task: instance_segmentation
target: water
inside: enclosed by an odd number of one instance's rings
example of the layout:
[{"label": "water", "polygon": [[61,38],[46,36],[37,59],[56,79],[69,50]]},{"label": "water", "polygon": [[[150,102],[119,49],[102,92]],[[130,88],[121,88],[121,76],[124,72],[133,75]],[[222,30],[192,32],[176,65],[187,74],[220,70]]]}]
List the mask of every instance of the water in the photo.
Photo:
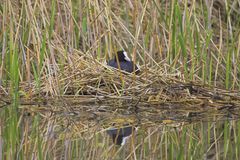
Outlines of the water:
[{"label": "water", "polygon": [[[186,103],[169,102],[158,104],[143,102],[139,100],[125,99],[107,98],[103,101],[93,97],[83,97],[71,98],[63,97],[65,98],[50,99],[43,101],[27,103],[21,103],[19,111],[20,115],[19,126],[21,132],[20,141],[18,148],[18,153],[22,153],[22,159],[29,158],[35,159],[40,157],[48,159],[133,159],[238,159],[240,156],[240,132],[239,107],[232,106],[228,104],[214,107],[209,106],[193,105]],[[127,125],[130,126],[138,127],[138,130],[128,138],[125,145],[116,145],[107,133],[110,128],[120,128]],[[1,148],[4,148],[4,135],[2,135]],[[1,128],[4,129],[3,122]],[[2,110],[7,109],[5,106]]]}]

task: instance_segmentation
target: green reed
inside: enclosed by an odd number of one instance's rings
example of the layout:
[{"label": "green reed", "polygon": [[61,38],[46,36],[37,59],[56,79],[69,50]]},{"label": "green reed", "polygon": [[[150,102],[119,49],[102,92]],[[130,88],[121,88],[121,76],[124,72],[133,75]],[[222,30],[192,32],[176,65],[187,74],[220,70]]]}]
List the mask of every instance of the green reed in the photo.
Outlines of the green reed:
[{"label": "green reed", "polygon": [[[19,69],[19,57],[18,53],[19,51],[16,40],[17,39],[14,39],[19,37],[14,37],[14,31],[13,31],[15,26],[12,19],[11,21],[10,19],[9,26],[6,30],[8,37],[4,37],[8,39],[8,48],[6,48],[6,52],[8,53],[5,58],[7,59],[6,63],[5,64],[7,71],[8,75],[6,79],[6,81],[10,80],[10,86],[11,102],[12,102],[10,106],[8,106],[5,110],[5,115],[3,116],[5,120],[4,130],[3,131],[3,135],[5,142],[4,150],[5,154],[1,154],[6,158],[9,159],[13,159],[17,157],[18,149],[19,144],[20,146],[20,134],[19,117],[18,111],[19,97],[19,73],[18,75]],[[7,11],[7,6],[8,5],[4,6],[5,11]]]},{"label": "green reed", "polygon": [[[195,1],[189,4],[187,0],[180,2],[176,0],[163,2],[155,1],[136,1],[112,2],[108,0],[100,1],[88,1],[75,0],[70,3],[63,1],[51,0],[47,1],[20,1],[16,3],[12,1],[4,1],[0,6],[0,85],[10,93],[11,104],[1,110],[3,122],[1,133],[4,142],[2,159],[26,159],[34,153],[35,158],[42,159],[55,159],[57,154],[52,153],[61,150],[61,156],[65,153],[64,147],[58,147],[51,150],[47,150],[50,143],[43,138],[44,132],[42,120],[40,113],[33,116],[33,120],[30,124],[30,131],[26,129],[19,110],[20,97],[31,98],[31,91],[20,90],[18,85],[28,82],[31,89],[41,94],[42,89],[52,83],[51,78],[56,78],[58,82],[63,80],[55,75],[68,73],[65,66],[78,66],[79,60],[75,63],[73,55],[77,53],[72,50],[77,50],[81,53],[90,54],[97,60],[101,62],[113,57],[116,51],[123,48],[128,51],[133,58],[143,66],[150,70],[155,67],[165,68],[170,72],[178,71],[189,81],[200,80],[204,84],[209,84],[220,88],[235,89],[240,89],[239,73],[240,69],[239,60],[240,41],[239,30],[240,15],[232,9],[233,5],[228,1],[222,1],[224,5],[215,10],[214,5],[210,7],[204,2]],[[160,134],[154,133],[152,137],[149,132],[145,134],[138,141],[140,145],[136,149],[138,153],[137,157],[144,159],[154,156],[161,159],[185,159],[189,157],[193,159],[205,159],[204,154],[209,150],[215,150],[218,158],[225,158],[240,159],[240,122],[231,123],[226,120],[223,129],[209,122],[207,126],[195,124],[188,126],[183,126],[181,133],[171,127],[165,127],[166,132]],[[90,157],[102,153],[104,158],[108,158],[108,141],[101,135],[97,135],[104,139],[103,143],[104,149],[97,143],[88,144],[84,139],[71,140],[70,147],[66,153],[68,158]],[[61,142],[62,146],[68,140],[57,137],[54,142]],[[161,139],[155,143],[154,135]],[[122,80],[122,89],[127,85]],[[51,89],[55,89],[56,85],[50,85]],[[63,94],[64,88],[60,88],[61,92],[56,92]],[[123,95],[124,91],[119,91],[119,95]],[[47,93],[53,97],[55,93]],[[224,141],[218,141],[220,136]],[[117,152],[111,155],[119,156]],[[23,135],[28,137],[23,140]],[[149,73],[143,69],[143,72]]]}]

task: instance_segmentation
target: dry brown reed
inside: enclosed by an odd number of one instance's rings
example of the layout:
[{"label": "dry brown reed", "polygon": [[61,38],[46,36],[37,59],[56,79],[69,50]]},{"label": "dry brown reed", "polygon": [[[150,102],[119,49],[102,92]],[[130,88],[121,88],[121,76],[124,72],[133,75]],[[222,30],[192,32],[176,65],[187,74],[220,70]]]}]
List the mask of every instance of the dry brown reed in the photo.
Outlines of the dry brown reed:
[{"label": "dry brown reed", "polygon": [[[82,1],[78,0],[68,1],[64,0],[28,1],[3,0],[0,5],[0,109],[8,108],[12,103],[11,92],[13,92],[14,76],[17,72],[17,81],[20,100],[17,107],[20,116],[16,120],[16,126],[10,127],[10,131],[20,128],[23,132],[17,145],[12,145],[18,147],[18,152],[12,152],[11,145],[3,156],[12,159],[30,158],[35,159],[92,159],[96,157],[102,159],[127,158],[138,159],[174,159],[178,156],[183,159],[189,156],[193,159],[203,159],[207,147],[207,152],[214,148],[217,158],[230,155],[240,143],[238,136],[240,131],[233,127],[240,124],[233,122],[229,124],[230,130],[224,129],[224,136],[234,134],[233,149],[227,147],[232,140],[224,140],[225,146],[217,140],[223,135],[222,126],[208,125],[208,131],[213,133],[213,139],[209,138],[211,134],[204,132],[206,128],[204,123],[200,128],[194,123],[207,121],[216,122],[220,119],[239,119],[240,97],[239,93],[240,83],[239,73],[240,73],[239,2],[222,0],[167,1],[147,0],[137,1],[125,0],[103,1],[91,0]],[[120,126],[126,123],[133,125],[139,125],[143,128],[140,132],[143,138],[136,140],[132,139],[128,149],[116,148],[109,144],[110,140],[104,135],[105,129],[114,124]],[[139,75],[124,73],[108,67],[105,62],[114,56],[116,51],[124,48],[136,63],[140,64],[141,71]],[[5,124],[13,115],[7,113],[4,119]],[[224,153],[219,149],[219,145],[224,146]],[[239,147],[236,151],[236,158],[240,154]],[[5,132],[6,137],[13,132]],[[3,125],[1,119],[1,128],[9,125]],[[174,150],[180,151],[176,156]],[[206,158],[211,153],[206,152]],[[192,126],[185,126],[191,122]],[[11,136],[7,142],[12,141]],[[186,152],[183,148],[188,148]]]}]

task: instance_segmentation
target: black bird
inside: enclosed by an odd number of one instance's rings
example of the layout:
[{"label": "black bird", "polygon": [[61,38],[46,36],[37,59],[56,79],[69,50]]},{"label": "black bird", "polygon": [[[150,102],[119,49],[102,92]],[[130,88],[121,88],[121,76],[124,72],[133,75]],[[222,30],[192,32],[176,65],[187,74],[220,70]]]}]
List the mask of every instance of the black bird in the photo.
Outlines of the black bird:
[{"label": "black bird", "polygon": [[[134,64],[130,59],[125,51],[121,50],[122,51],[118,51],[115,57],[114,58],[114,59],[109,60],[107,64],[112,67],[123,70],[124,71],[131,73],[134,71],[134,65],[135,67],[135,72],[137,75],[140,71],[141,70],[137,67],[138,66]],[[119,64],[118,66],[118,62],[119,60]]]},{"label": "black bird", "polygon": [[134,132],[138,129],[137,128],[132,126],[125,126],[127,127],[117,128],[112,128],[107,130],[107,134],[111,137],[112,137],[113,141],[114,144],[119,145],[123,145],[127,142],[126,141],[133,133]]}]

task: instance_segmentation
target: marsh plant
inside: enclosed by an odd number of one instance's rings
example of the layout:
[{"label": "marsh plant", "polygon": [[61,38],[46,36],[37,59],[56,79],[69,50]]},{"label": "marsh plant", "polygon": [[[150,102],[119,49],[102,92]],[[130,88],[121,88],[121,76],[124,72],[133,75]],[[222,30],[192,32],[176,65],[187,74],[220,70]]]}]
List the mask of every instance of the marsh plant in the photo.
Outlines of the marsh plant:
[{"label": "marsh plant", "polygon": [[[0,0],[0,7],[0,153],[1,159],[178,159],[239,159],[240,153],[239,91],[240,85],[240,4],[238,0],[180,0],[143,0],[139,1],[127,0],[84,0],[47,0],[43,1],[35,0]],[[110,123],[120,117],[115,123],[126,121],[142,127],[135,136],[131,137],[126,146],[118,147],[112,144],[110,139],[105,132]],[[105,62],[114,57],[118,50],[126,50],[134,63],[140,66],[140,74],[128,74],[113,70],[107,66]]]}]

